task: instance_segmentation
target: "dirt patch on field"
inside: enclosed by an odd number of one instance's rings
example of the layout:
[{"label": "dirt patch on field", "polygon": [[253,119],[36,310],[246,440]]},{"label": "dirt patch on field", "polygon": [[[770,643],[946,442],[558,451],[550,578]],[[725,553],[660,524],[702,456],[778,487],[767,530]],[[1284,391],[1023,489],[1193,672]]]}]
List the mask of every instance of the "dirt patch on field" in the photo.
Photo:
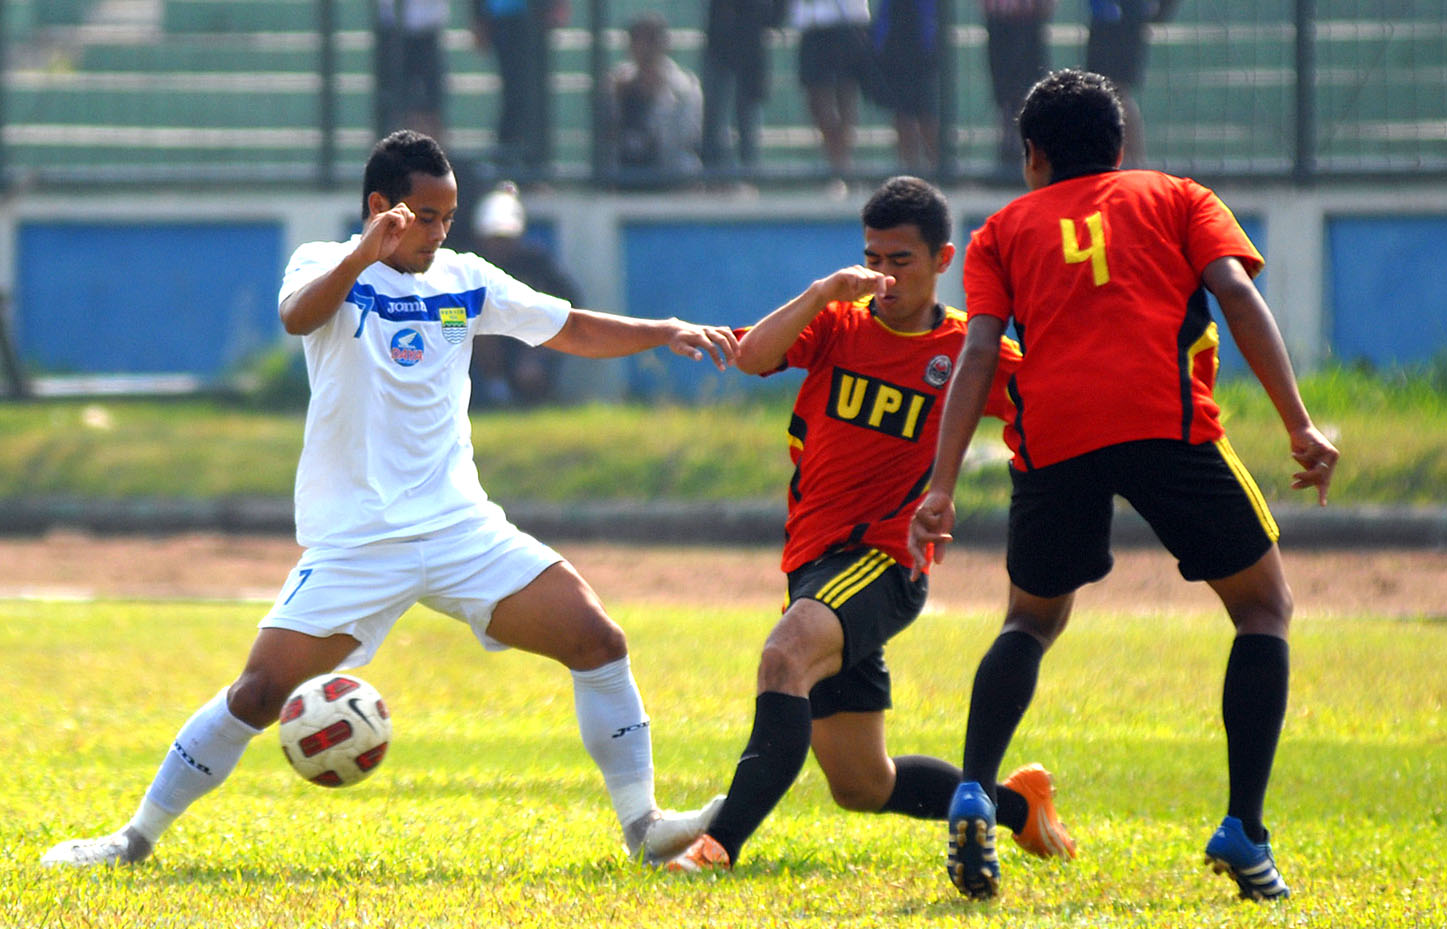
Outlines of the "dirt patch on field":
[{"label": "dirt patch on field", "polygon": [[[0,597],[247,598],[271,599],[300,553],[292,539],[282,537],[198,533],[158,537],[106,536],[57,531],[37,538],[0,538]],[[783,583],[776,550],[763,548],[674,548],[561,542],[555,546],[578,567],[607,602],[675,602],[688,598],[773,609],[781,603]],[[1447,617],[1447,551],[1395,550],[1285,552],[1285,557],[1299,616],[1371,612],[1378,615]],[[1116,569],[1103,581],[1080,592],[1081,608],[1213,608],[1216,600],[1205,585],[1182,582],[1169,555],[1157,549],[1124,549],[1116,552]],[[952,549],[934,576],[932,601],[936,607],[995,609],[1002,605],[1006,587],[1002,553],[996,549]]]}]

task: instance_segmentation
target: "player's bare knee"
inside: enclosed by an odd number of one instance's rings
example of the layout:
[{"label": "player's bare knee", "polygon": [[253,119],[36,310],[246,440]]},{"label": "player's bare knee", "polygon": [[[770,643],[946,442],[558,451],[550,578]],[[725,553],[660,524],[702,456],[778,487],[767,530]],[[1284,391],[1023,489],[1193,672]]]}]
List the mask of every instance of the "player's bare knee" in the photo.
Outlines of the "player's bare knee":
[{"label": "player's bare knee", "polygon": [[1065,629],[1068,619],[1068,615],[1055,618],[1044,618],[1033,614],[1011,611],[1007,616],[1001,632],[1024,632],[1037,640],[1043,649],[1047,650]]},{"label": "player's bare knee", "polygon": [[574,643],[564,663],[574,670],[591,670],[624,658],[629,653],[626,635],[621,627],[604,614],[600,614],[597,618],[585,626],[585,630]]},{"label": "player's bare knee", "polygon": [[808,662],[793,649],[770,641],[766,643],[761,655],[758,670],[758,687],[760,692],[771,691],[801,695],[808,690]]},{"label": "player's bare knee", "polygon": [[263,673],[247,671],[233,684],[227,694],[227,706],[232,715],[251,726],[260,729],[266,727],[278,720],[283,703],[298,682],[281,681]]},{"label": "player's bare knee", "polygon": [[888,791],[881,791],[877,785],[856,782],[837,784],[830,782],[832,800],[842,809],[857,812],[879,812],[889,799]]},{"label": "player's bare knee", "polygon": [[1294,610],[1294,598],[1289,587],[1283,585],[1274,592],[1268,605],[1269,614],[1272,618],[1273,623],[1279,627],[1279,634],[1284,636],[1289,626]]},{"label": "player's bare knee", "polygon": [[1282,638],[1287,637],[1294,606],[1291,590],[1284,586],[1262,591],[1255,597],[1227,604],[1227,609],[1238,634],[1270,635]]},{"label": "player's bare knee", "polygon": [[1238,634],[1259,634],[1286,637],[1294,607],[1293,596],[1289,586],[1279,571],[1260,569],[1268,560],[1264,559],[1255,566],[1232,577],[1210,583],[1220,598]]}]

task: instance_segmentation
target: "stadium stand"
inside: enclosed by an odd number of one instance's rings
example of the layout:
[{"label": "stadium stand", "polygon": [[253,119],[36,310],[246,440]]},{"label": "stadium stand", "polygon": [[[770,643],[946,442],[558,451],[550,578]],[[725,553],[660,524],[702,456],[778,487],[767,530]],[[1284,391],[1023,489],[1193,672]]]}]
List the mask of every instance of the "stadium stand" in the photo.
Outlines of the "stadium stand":
[{"label": "stadium stand", "polygon": [[[334,0],[334,126],[325,126],[321,0],[4,0],[3,168],[10,183],[309,182],[324,174],[318,159],[357,164],[372,141],[370,5],[354,0]],[[1326,177],[1447,171],[1447,11],[1440,0],[1318,0],[1310,37],[1309,148],[1296,150],[1298,40],[1289,0],[1228,0],[1220,4],[1185,4],[1171,21],[1154,27],[1147,76],[1138,95],[1145,118],[1151,164],[1202,177],[1285,177],[1301,171]],[[996,135],[984,58],[985,36],[973,4],[955,3],[960,20],[950,32],[954,47],[954,179],[986,178],[993,164]],[[591,164],[592,23],[586,20],[590,4],[574,3],[574,23],[555,32],[554,114],[558,178],[587,179]],[[491,56],[475,51],[461,3],[447,34],[449,148],[461,158],[479,158],[491,147],[498,87]],[[765,111],[763,180],[811,177],[824,169],[795,78],[795,35],[784,29],[773,44],[774,90]],[[860,174],[877,176],[892,172],[893,135],[886,112],[865,105],[859,143]],[[1053,65],[1079,65],[1084,38],[1083,3],[1063,4],[1049,31]],[[701,2],[669,4],[674,49],[683,64],[695,67],[701,47]],[[603,1],[608,65],[623,55],[622,23],[656,4],[644,0]]]}]

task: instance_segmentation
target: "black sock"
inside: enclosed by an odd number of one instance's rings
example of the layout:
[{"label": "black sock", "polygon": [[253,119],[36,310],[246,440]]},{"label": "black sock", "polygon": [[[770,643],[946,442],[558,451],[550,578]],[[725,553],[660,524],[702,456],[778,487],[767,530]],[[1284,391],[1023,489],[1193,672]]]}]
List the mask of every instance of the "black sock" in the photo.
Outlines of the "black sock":
[{"label": "black sock", "polygon": [[1270,635],[1240,635],[1234,641],[1228,661],[1222,695],[1222,710],[1228,745],[1229,793],[1228,814],[1240,819],[1248,838],[1255,842],[1265,841],[1266,833],[1263,823],[1264,799],[1278,741],[1286,712],[1289,680],[1289,648],[1286,640]]},{"label": "black sock", "polygon": [[948,816],[949,805],[955,791],[962,779],[961,770],[941,759],[928,756],[911,755],[895,757],[896,779],[892,793],[879,812],[897,813],[921,819],[945,820]]},{"label": "black sock", "polygon": [[965,739],[963,766],[963,780],[978,782],[991,798],[997,800],[996,780],[1000,766],[1015,730],[1032,698],[1044,649],[1033,636],[1023,632],[1010,631],[1000,634],[980,662],[973,685]]},{"label": "black sock", "polygon": [[996,820],[998,824],[1005,826],[1018,835],[1025,827],[1030,813],[1028,801],[1020,794],[1007,786],[997,786],[997,801]]},{"label": "black sock", "polygon": [[[929,756],[900,756],[895,758],[896,780],[893,792],[879,812],[897,813],[923,819],[944,820],[948,818],[948,810],[955,791],[962,779],[962,771],[945,761]],[[1028,800],[1009,787],[999,786],[998,790],[997,822],[1017,833],[1024,829],[1028,816]]]},{"label": "black sock", "polygon": [[753,729],[748,743],[740,758],[724,804],[707,832],[727,850],[731,863],[737,863],[740,849],[797,778],[807,758],[811,739],[812,720],[809,700],[773,691],[757,695]]}]

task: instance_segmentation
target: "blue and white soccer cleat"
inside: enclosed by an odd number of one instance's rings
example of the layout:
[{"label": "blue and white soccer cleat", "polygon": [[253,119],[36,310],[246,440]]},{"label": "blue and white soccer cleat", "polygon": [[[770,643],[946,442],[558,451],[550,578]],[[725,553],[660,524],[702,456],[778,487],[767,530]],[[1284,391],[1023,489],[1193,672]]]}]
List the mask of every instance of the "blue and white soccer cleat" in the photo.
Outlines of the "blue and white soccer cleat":
[{"label": "blue and white soccer cleat", "polygon": [[951,880],[960,893],[973,899],[984,900],[995,896],[998,891],[1000,872],[996,850],[996,807],[977,781],[967,781],[957,787],[948,811],[949,840],[948,847],[948,871]]},{"label": "blue and white soccer cleat", "polygon": [[1244,831],[1240,819],[1227,815],[1210,839],[1205,850],[1207,864],[1217,873],[1227,873],[1237,882],[1242,899],[1261,900],[1284,898],[1290,896],[1290,891],[1277,870],[1268,840],[1258,844],[1251,841]]}]

